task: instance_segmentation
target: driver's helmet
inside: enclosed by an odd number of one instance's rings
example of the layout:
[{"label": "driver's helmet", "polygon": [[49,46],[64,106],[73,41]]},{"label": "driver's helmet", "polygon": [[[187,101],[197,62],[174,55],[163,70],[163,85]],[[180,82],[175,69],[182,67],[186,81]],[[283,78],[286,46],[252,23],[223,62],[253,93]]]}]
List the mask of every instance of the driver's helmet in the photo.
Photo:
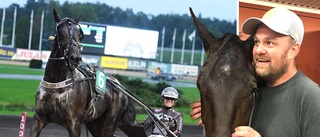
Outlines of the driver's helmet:
[{"label": "driver's helmet", "polygon": [[178,99],[179,95],[178,91],[174,88],[172,87],[166,87],[166,88],[162,90],[161,97],[167,97],[171,98]]}]

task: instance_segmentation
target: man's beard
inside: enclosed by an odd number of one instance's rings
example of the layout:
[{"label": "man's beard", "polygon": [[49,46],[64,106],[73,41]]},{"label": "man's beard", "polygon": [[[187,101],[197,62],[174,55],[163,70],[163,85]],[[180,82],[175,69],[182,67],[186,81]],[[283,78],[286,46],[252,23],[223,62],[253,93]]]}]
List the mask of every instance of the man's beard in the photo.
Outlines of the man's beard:
[{"label": "man's beard", "polygon": [[256,65],[255,67],[256,73],[258,77],[259,78],[260,78],[264,81],[269,85],[273,85],[283,74],[287,72],[289,64],[289,62],[286,55],[288,54],[283,54],[281,57],[273,61],[277,63],[273,63],[273,65],[271,59],[267,68],[261,69],[259,69]]}]

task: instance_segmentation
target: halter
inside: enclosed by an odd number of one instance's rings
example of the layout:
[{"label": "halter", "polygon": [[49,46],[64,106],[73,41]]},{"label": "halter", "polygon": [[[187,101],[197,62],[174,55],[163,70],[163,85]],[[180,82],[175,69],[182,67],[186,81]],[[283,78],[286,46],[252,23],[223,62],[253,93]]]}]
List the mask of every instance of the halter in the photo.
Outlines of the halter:
[{"label": "halter", "polygon": [[[259,88],[257,87],[253,87],[251,91],[251,95],[253,102],[252,104],[253,106],[250,113],[249,122],[248,126],[252,127],[251,126],[252,122],[253,113],[255,109],[255,105],[257,100],[258,100],[259,92]],[[219,47],[218,51],[213,53],[217,56],[213,61],[215,64],[218,59],[220,57],[218,56],[220,53],[225,47],[224,45],[227,43],[224,43],[230,39],[230,37],[226,37],[228,38],[225,38],[222,45],[224,46]]]},{"label": "halter", "polygon": [[[54,36],[50,36],[49,39],[49,40],[53,40],[58,43],[58,48],[61,53],[64,56],[49,58],[49,60],[54,60],[59,61],[63,60],[66,61],[67,66],[71,69],[75,69],[74,68],[70,63],[69,58],[69,53],[71,46],[69,45],[76,46],[77,46],[81,51],[82,47],[81,43],[76,41],[76,39],[73,35],[74,33],[73,29],[76,25],[77,26],[81,29],[79,30],[80,32],[79,36],[80,42],[84,37],[84,35],[80,25],[72,19],[70,18],[65,18],[56,24],[56,32]],[[93,78],[89,77],[85,77],[87,78],[81,79],[70,78],[60,82],[56,83],[52,83],[48,82],[43,79],[42,80],[40,84],[41,86],[46,88],[53,89],[64,88],[69,86],[76,82],[88,80]],[[58,29],[62,24],[64,24],[67,23],[68,27],[68,29],[69,39],[68,39],[64,42],[59,38],[59,34]]]},{"label": "halter", "polygon": [[[80,42],[79,41],[78,43],[73,35],[74,34],[73,27],[78,26],[80,29],[80,33],[79,37],[80,41],[84,38],[84,35],[80,25],[72,19],[70,18],[65,18],[63,19],[57,23],[56,28],[56,32],[54,36],[54,40],[57,40],[59,50],[62,52],[63,56],[59,57],[49,58],[51,60],[63,60],[67,61],[67,64],[69,68],[73,69],[73,67],[70,63],[69,58],[69,53],[71,46],[69,45],[76,46],[81,50],[82,50],[82,46]],[[58,27],[65,23],[69,24],[68,25],[69,39],[64,42],[59,38]],[[67,46],[69,47],[66,47]]]}]

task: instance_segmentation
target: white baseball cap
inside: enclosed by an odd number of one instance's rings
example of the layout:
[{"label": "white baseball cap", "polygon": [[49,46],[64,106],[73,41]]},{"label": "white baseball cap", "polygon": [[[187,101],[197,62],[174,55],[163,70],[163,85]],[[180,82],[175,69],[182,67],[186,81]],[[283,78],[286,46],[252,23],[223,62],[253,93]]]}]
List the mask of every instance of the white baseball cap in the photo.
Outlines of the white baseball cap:
[{"label": "white baseball cap", "polygon": [[243,24],[242,27],[242,31],[247,34],[255,34],[257,29],[259,25],[263,23],[264,24],[271,29],[276,32],[284,35],[288,35],[292,37],[295,41],[301,45],[303,39],[304,33],[304,26],[302,20],[293,12],[287,9],[283,8],[276,7],[271,9],[265,13],[261,19],[256,17],[252,17],[247,19]]}]

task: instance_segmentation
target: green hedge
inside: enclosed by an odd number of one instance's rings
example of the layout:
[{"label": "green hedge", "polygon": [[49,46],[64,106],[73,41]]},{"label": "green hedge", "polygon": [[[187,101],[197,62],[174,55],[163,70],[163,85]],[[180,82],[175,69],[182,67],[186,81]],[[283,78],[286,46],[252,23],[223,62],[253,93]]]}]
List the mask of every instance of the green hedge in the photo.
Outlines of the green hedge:
[{"label": "green hedge", "polygon": [[[114,77],[118,79],[120,83],[124,86],[140,100],[147,105],[151,107],[162,107],[162,103],[160,102],[161,96],[160,97],[162,90],[166,87],[171,86],[171,85],[165,82],[160,82],[156,84],[152,84],[148,83],[142,81],[142,79],[136,78],[132,78],[130,79],[129,77],[120,75],[116,74],[118,75],[113,75]],[[178,103],[177,101],[176,107],[189,106],[190,102],[185,99],[181,98],[179,98]],[[183,93],[178,89],[176,90],[179,92],[179,96],[181,96]]]},{"label": "green hedge", "polygon": [[30,61],[29,68],[40,68],[38,69],[42,68],[42,60],[37,60],[33,59]]}]

